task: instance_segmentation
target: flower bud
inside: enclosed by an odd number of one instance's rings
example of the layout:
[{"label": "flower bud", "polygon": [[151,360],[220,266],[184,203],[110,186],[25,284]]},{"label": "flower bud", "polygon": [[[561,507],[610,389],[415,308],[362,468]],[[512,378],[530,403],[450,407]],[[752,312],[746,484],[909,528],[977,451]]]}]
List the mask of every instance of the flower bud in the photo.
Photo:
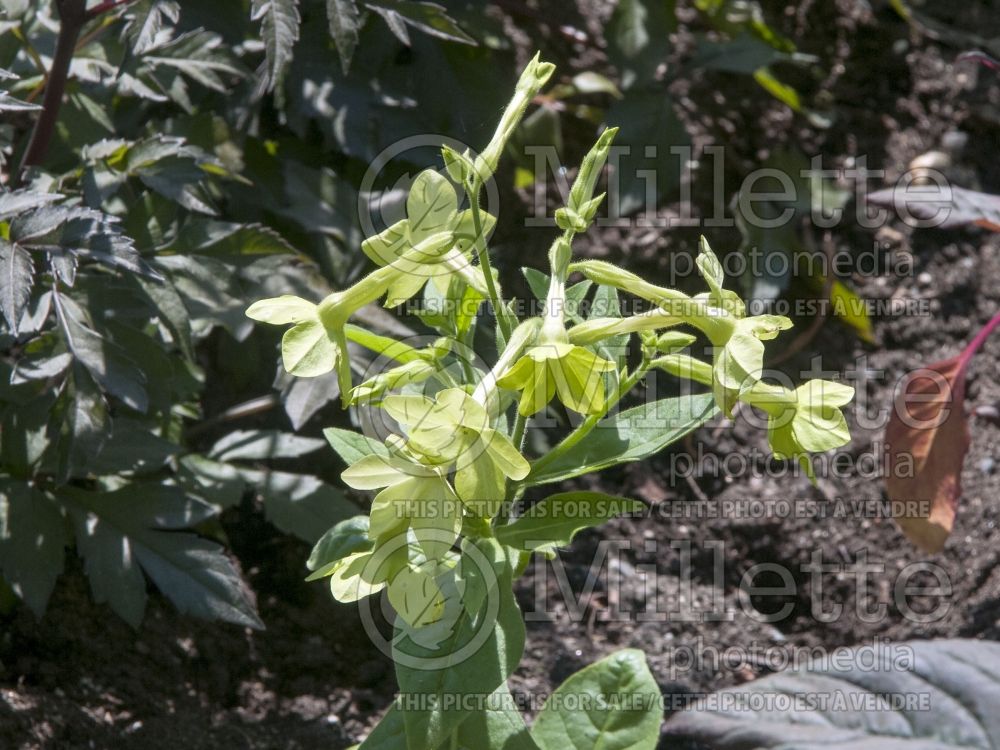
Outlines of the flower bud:
[{"label": "flower bud", "polygon": [[508,105],[490,142],[477,159],[474,168],[479,179],[486,179],[495,172],[501,155],[506,143],[522,118],[528,106],[551,76],[555,69],[554,64],[541,62],[537,53],[523,71],[516,86],[514,96]]},{"label": "flower bud", "polygon": [[608,156],[611,145],[618,131],[617,127],[605,129],[583,160],[579,172],[570,192],[568,207],[582,216],[586,216],[589,209],[591,220],[596,208],[595,204],[591,210],[586,205],[592,202],[595,187]]}]

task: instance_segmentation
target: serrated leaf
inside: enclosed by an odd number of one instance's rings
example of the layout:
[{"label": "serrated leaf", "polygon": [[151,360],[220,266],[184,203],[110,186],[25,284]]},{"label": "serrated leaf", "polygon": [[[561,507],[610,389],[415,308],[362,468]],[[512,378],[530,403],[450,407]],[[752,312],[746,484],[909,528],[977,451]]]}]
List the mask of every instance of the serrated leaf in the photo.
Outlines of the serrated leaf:
[{"label": "serrated leaf", "polygon": [[120,399],[136,411],[145,412],[148,407],[148,396],[144,386],[145,377],[141,370],[130,360],[124,350],[100,335],[92,328],[83,310],[71,299],[64,295],[55,295],[54,301],[61,331],[67,347],[79,363],[83,365],[104,390]]},{"label": "serrated leaf", "polygon": [[64,550],[70,540],[67,522],[49,496],[26,482],[0,478],[0,571],[3,577],[38,617],[42,616],[56,581],[64,566]]},{"label": "serrated leaf", "polygon": [[21,111],[36,111],[41,110],[41,106],[23,101],[11,96],[8,92],[0,90],[0,112]]},{"label": "serrated leaf", "polygon": [[346,498],[342,491],[313,476],[284,472],[241,469],[240,474],[262,497],[267,518],[284,532],[292,534],[308,542],[316,542],[327,528],[357,513],[358,507]]},{"label": "serrated leaf", "polygon": [[33,282],[34,269],[31,257],[27,251],[15,244],[0,239],[0,308],[11,332],[17,335],[19,323],[25,307],[29,299]]},{"label": "serrated leaf", "polygon": [[[426,34],[454,42],[472,45],[477,45],[475,39],[468,35],[452,18],[448,16],[444,7],[432,2],[422,2],[415,0],[378,0],[367,5],[385,17],[390,14],[400,21]],[[389,23],[390,27],[405,44],[409,44],[407,35],[401,36],[394,26],[398,23],[395,19]]]},{"label": "serrated leaf", "polygon": [[95,599],[108,602],[128,622],[137,628],[145,607],[145,585],[139,566],[181,612],[208,619],[220,619],[247,627],[262,628],[252,595],[233,564],[217,544],[180,530],[214,515],[214,509],[199,500],[185,496],[182,490],[161,485],[127,485],[111,493],[90,492],[68,487],[59,490],[59,498],[71,506],[77,525],[77,543],[85,558]]},{"label": "serrated leaf", "polygon": [[576,534],[583,529],[598,525],[623,514],[640,512],[646,507],[638,501],[597,492],[575,491],[552,495],[534,504],[512,523],[496,528],[496,537],[502,544],[526,551],[568,546]]},{"label": "serrated leaf", "polygon": [[327,13],[330,33],[335,43],[341,64],[342,72],[347,76],[353,55],[358,43],[361,24],[360,14],[355,0],[327,0]]},{"label": "serrated leaf", "polygon": [[99,453],[110,433],[111,427],[105,399],[96,384],[81,363],[74,362],[72,372],[72,388],[63,395],[68,401],[67,425],[68,433],[60,447],[60,478],[64,481],[74,475],[85,475],[89,472],[88,468]]},{"label": "serrated leaf", "polygon": [[188,221],[170,247],[163,249],[187,253],[196,252],[208,255],[224,256],[231,255],[266,255],[295,254],[295,249],[274,230],[261,224],[241,224],[199,218]]},{"label": "serrated leaf", "polygon": [[4,220],[31,210],[44,206],[62,199],[65,196],[54,193],[39,193],[26,190],[18,190],[9,192],[0,192],[0,220]]},{"label": "serrated leaf", "polygon": [[658,400],[626,410],[603,421],[568,454],[531,473],[526,481],[530,485],[554,482],[597,471],[622,463],[641,460],[653,455],[703,424],[716,414],[717,409],[711,393]]},{"label": "serrated leaf", "polygon": [[142,55],[155,45],[159,35],[168,22],[175,23],[179,20],[180,8],[179,3],[172,0],[143,0],[140,2],[131,4],[126,15],[127,23],[124,30],[124,35],[129,42],[134,55]]},{"label": "serrated leaf", "polygon": [[171,279],[165,278],[161,282],[152,281],[141,276],[132,276],[131,278],[141,289],[143,293],[149,300],[157,315],[168,328],[183,355],[189,359],[194,358],[190,315],[181,297]]},{"label": "serrated leaf", "polygon": [[292,58],[293,47],[299,36],[300,17],[298,7],[298,0],[253,0],[251,11],[252,20],[261,22],[261,35],[265,44],[266,62],[262,70],[261,90],[270,91],[281,77]]},{"label": "serrated leaf", "polygon": [[545,702],[530,731],[541,750],[588,750],[599,747],[605,750],[653,750],[657,745],[662,717],[660,690],[647,665],[644,654],[636,649],[626,649],[614,653],[572,675],[559,686]]}]

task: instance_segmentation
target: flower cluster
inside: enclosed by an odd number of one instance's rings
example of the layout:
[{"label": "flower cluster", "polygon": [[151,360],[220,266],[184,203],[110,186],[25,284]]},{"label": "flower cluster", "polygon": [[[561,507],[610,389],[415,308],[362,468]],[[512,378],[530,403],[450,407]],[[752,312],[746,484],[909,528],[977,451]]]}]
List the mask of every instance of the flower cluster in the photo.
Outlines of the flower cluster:
[{"label": "flower cluster", "polygon": [[[617,129],[607,129],[585,157],[564,206],[555,215],[562,233],[550,247],[548,288],[541,316],[518,321],[502,300],[485,245],[496,219],[479,208],[479,192],[532,99],[552,74],[552,66],[535,58],[525,71],[493,140],[479,157],[443,149],[446,176],[428,169],[417,177],[406,200],[406,218],[363,242],[361,250],[380,268],[345,291],[333,293],[317,304],[291,295],[257,302],[246,312],[252,319],[290,327],[281,341],[284,366],[292,374],[309,378],[336,369],[344,402],[382,410],[393,432],[384,442],[369,441],[366,455],[352,455],[342,480],[355,490],[376,491],[364,529],[334,527],[329,560],[313,576],[328,576],[334,596],[346,602],[387,588],[389,600],[409,628],[426,627],[444,617],[461,571],[456,544],[463,538],[502,538],[510,503],[532,486],[545,465],[572,460],[574,450],[612,407],[653,368],[708,386],[719,410],[729,416],[740,401],[767,412],[769,443],[776,457],[801,461],[810,472],[809,454],[836,448],[850,439],[842,408],[853,398],[853,388],[818,379],[789,390],[764,379],[765,344],[793,325],[787,317],[769,315],[749,316],[738,294],[724,288],[723,267],[704,239],[696,262],[708,290],[695,296],[660,286],[606,261],[572,261],[574,237],[589,228],[605,195],[594,195]],[[497,316],[497,358],[490,372],[481,372],[464,360],[456,379],[456,351],[472,342],[472,320],[433,322],[441,338],[420,350],[349,324],[358,309],[382,298],[393,307],[421,292],[489,302]],[[530,462],[523,453],[526,421],[548,408],[574,411],[585,418],[564,440]],[[614,302],[606,317],[567,318],[567,281],[578,273]],[[346,343],[350,339],[393,362],[392,367],[353,387]],[[620,291],[649,301],[652,310],[628,317],[614,316]],[[713,351],[710,363],[685,353],[703,335]],[[630,369],[625,352],[636,334],[641,344],[641,362]],[[602,467],[615,457],[598,456]]]}]

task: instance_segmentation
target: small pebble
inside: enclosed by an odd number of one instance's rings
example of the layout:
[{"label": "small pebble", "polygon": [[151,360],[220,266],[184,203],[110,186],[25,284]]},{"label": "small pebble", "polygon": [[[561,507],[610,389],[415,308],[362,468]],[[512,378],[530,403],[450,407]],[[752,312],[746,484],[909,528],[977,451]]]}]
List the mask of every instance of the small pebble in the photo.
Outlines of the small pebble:
[{"label": "small pebble", "polygon": [[991,405],[980,405],[975,408],[974,413],[977,417],[988,419],[996,419],[1000,418],[1000,410],[997,406]]},{"label": "small pebble", "polygon": [[995,466],[995,459],[988,457],[981,459],[978,465],[981,473],[989,475],[993,473]]}]

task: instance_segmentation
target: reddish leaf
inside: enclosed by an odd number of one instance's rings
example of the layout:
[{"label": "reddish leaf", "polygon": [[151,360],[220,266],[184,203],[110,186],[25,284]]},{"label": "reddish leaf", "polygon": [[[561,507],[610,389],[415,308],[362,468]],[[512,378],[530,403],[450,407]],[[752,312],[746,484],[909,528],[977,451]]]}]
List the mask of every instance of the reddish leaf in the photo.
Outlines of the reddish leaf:
[{"label": "reddish leaf", "polygon": [[939,552],[952,528],[961,491],[960,472],[970,441],[963,406],[967,357],[965,352],[959,356],[929,365],[908,375],[896,399],[885,433],[887,456],[886,485],[895,511],[904,511],[895,518],[902,530],[913,543],[926,552]]}]

